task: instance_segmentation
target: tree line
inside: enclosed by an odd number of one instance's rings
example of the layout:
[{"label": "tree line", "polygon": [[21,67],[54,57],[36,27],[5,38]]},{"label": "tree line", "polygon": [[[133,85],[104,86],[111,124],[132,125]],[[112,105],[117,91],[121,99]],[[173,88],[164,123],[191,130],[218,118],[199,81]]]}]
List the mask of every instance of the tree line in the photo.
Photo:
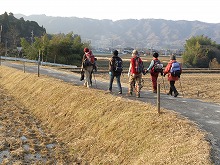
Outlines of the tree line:
[{"label": "tree line", "polygon": [[82,43],[80,36],[71,32],[67,34],[47,34],[45,28],[39,26],[36,22],[32,21],[26,21],[22,18],[18,19],[14,17],[13,13],[9,13],[5,12],[4,14],[0,15],[0,56],[16,56],[23,57],[34,60],[38,60],[39,54],[42,61],[57,63],[73,65],[79,64],[81,61],[83,49],[85,47],[89,47],[89,43]]},{"label": "tree line", "polygon": [[220,63],[220,45],[206,36],[202,35],[199,36],[194,36],[187,40],[184,46],[185,50],[182,56],[184,65],[187,67],[208,68],[209,68],[211,63],[215,58],[217,62]]},{"label": "tree line", "polygon": [[39,57],[41,61],[57,63],[71,65],[76,65],[80,63],[81,62],[83,49],[85,47],[89,47],[89,43],[82,43],[81,41],[81,37],[78,35],[72,33],[74,32],[71,32],[67,34],[62,34],[50,35],[44,34],[43,36],[39,37],[34,37],[34,42],[32,43],[28,42],[25,38],[21,38],[21,44],[23,52],[23,56],[24,56],[29,59],[34,59],[38,60]]}]

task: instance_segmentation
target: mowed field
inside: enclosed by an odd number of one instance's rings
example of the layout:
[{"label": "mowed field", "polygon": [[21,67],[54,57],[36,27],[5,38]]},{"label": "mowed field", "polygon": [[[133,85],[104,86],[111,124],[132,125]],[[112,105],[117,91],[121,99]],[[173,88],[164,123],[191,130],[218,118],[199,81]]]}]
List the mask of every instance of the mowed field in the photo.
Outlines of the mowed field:
[{"label": "mowed field", "polygon": [[[0,152],[0,156],[3,150],[6,156],[0,159],[2,162],[41,164],[52,164],[56,162],[60,164],[103,164],[107,165],[124,164],[137,164],[141,165],[150,164],[168,164],[172,165],[187,164],[212,164],[210,158],[210,148],[209,143],[206,139],[206,133],[203,132],[193,123],[173,112],[162,109],[162,114],[158,116],[156,108],[150,104],[144,103],[137,101],[132,101],[94,89],[89,90],[81,86],[77,86],[45,76],[38,77],[36,74],[23,73],[22,71],[0,66],[0,83],[2,90],[0,104],[4,105],[4,111],[1,111],[1,116],[8,116],[15,114],[16,118],[3,117],[0,124],[2,132],[2,140],[9,143],[1,143],[2,150]],[[199,74],[183,73],[181,80],[181,88],[178,81],[176,85],[181,95],[183,90],[184,97],[196,98],[218,102],[220,98],[213,93],[220,91],[218,85],[220,78],[217,74]],[[96,75],[97,79],[101,79],[108,80],[108,74],[105,69],[107,61],[105,59],[104,63],[99,63],[99,70]],[[144,88],[151,90],[150,76],[148,74],[144,76]],[[126,71],[122,77],[122,83],[128,83]],[[29,119],[34,121],[36,126],[28,128]],[[162,77],[158,79],[162,86],[161,92],[164,92]],[[14,123],[9,132],[6,123]],[[14,132],[19,130],[19,136],[14,137]],[[168,83],[164,77],[165,86],[168,88]],[[27,138],[28,142],[19,137]],[[16,106],[21,113],[17,113]],[[21,130],[20,122],[24,126]],[[16,104],[15,108],[9,106]],[[211,96],[211,88],[214,89]],[[24,115],[29,117],[22,118]],[[12,138],[8,139],[11,136],[18,140]],[[40,130],[38,134],[36,130]],[[9,141],[11,139],[16,142]],[[16,153],[15,157],[12,153]]]}]

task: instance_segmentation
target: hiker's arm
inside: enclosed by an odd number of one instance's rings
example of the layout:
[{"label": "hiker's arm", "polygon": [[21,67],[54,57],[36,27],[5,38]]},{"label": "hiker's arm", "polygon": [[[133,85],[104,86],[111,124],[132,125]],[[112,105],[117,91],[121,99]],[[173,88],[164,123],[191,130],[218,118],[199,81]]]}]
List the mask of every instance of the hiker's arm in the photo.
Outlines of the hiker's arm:
[{"label": "hiker's arm", "polygon": [[165,76],[167,73],[169,73],[170,69],[172,65],[172,62],[169,62],[165,68],[163,72]]},{"label": "hiker's arm", "polygon": [[152,60],[147,70],[147,71],[151,70],[154,65],[154,61]]},{"label": "hiker's arm", "polygon": [[132,67],[131,62],[128,70],[128,77],[130,77],[131,67]]},{"label": "hiker's arm", "polygon": [[109,61],[109,71],[112,72],[113,71],[113,67],[114,59],[112,57]]}]

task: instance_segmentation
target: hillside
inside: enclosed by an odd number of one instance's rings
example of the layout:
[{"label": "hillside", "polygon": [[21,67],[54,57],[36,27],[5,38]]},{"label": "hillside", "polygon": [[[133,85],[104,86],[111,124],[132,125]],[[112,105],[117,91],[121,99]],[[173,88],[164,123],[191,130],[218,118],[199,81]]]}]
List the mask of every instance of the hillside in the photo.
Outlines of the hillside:
[{"label": "hillside", "polygon": [[0,15],[1,34],[0,47],[0,53],[3,53],[6,46],[8,48],[13,48],[13,49],[21,46],[20,43],[20,39],[23,38],[30,42],[33,41],[34,37],[39,37],[46,33],[46,30],[43,26],[39,26],[38,23],[32,20],[29,21],[29,20],[26,21],[22,18],[17,19],[13,14],[14,13],[9,13],[9,15],[6,11],[4,14]]},{"label": "hillside", "polygon": [[172,49],[183,48],[184,42],[192,36],[199,35],[203,35],[207,36],[218,43],[220,43],[220,24],[214,24],[196,21],[189,21],[181,20],[177,21],[157,19],[143,19],[139,20],[131,19],[114,21],[110,20],[100,20],[87,18],[67,17],[54,17],[43,15],[35,15],[27,16],[19,14],[20,15],[14,15],[18,18],[22,17],[26,20],[32,20],[38,22],[38,24],[44,26],[49,34],[64,33],[68,33],[72,31],[76,34],[79,34],[86,41],[91,41],[93,46],[98,47],[117,47],[122,48],[126,47],[141,48],[150,48],[152,47],[158,49]]},{"label": "hillside", "polygon": [[6,67],[0,66],[0,84],[4,90],[14,97],[26,110],[30,114],[40,121],[41,126],[51,132],[51,136],[56,137],[57,141],[68,146],[69,153],[78,160],[91,164],[104,164],[108,165],[113,164],[169,164],[175,165],[184,164],[211,164],[210,159],[210,148],[209,144],[205,139],[205,134],[198,129],[196,125],[172,112],[163,109],[162,114],[158,116],[156,108],[150,104],[130,100],[104,93],[103,91],[93,89],[89,90],[81,86],[77,86],[55,79],[45,76],[38,77],[34,74],[27,73]]}]

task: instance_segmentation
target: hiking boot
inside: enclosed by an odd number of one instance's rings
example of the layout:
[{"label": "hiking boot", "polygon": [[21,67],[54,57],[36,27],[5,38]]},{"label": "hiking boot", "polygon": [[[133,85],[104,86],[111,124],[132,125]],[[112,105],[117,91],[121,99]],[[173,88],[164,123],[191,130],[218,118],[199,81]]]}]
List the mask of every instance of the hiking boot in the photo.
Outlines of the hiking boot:
[{"label": "hiking boot", "polygon": [[132,92],[129,92],[125,95],[129,96],[132,96]]},{"label": "hiking boot", "polygon": [[121,90],[120,92],[119,90],[118,94],[122,94]]},{"label": "hiking boot", "polygon": [[178,92],[174,94],[174,97],[176,97],[180,94]]},{"label": "hiking boot", "polygon": [[104,93],[108,94],[106,93],[112,93],[112,91],[111,90],[108,90]]},{"label": "hiking boot", "polygon": [[138,98],[140,98],[140,93],[137,93],[136,96]]},{"label": "hiking boot", "polygon": [[171,95],[172,97],[172,92],[168,92],[167,95]]}]

